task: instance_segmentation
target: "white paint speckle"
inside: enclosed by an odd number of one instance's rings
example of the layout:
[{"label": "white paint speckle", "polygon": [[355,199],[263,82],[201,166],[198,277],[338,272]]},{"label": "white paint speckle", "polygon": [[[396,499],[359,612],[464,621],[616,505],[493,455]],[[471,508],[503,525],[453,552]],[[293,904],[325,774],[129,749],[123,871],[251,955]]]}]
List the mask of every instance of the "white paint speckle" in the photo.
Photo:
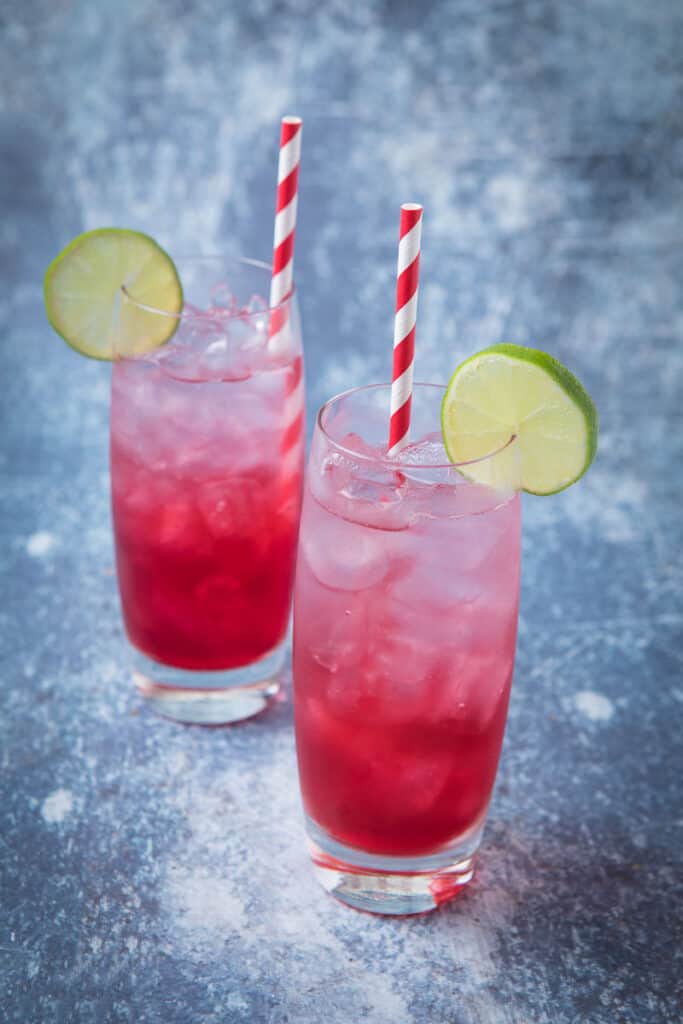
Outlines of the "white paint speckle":
[{"label": "white paint speckle", "polygon": [[238,992],[233,992],[228,995],[226,1002],[226,1007],[229,1009],[240,1011],[249,1009],[249,1005],[243,997]]},{"label": "white paint speckle", "polygon": [[49,795],[43,802],[41,809],[42,816],[47,823],[61,823],[69,814],[73,808],[73,795],[69,789],[59,788]]},{"label": "white paint speckle", "polygon": [[228,938],[244,929],[246,922],[244,906],[236,894],[233,880],[216,874],[200,871],[191,873],[183,869],[170,869],[168,876],[166,894],[169,908],[173,916],[176,936],[182,937],[186,946],[197,949],[209,946],[217,951]]},{"label": "white paint speckle", "polygon": [[596,722],[600,721],[605,722],[610,720],[614,712],[613,702],[606,697],[593,691],[582,691],[576,694],[574,701],[576,708],[592,721]]},{"label": "white paint speckle", "polygon": [[365,1002],[369,1002],[373,1012],[378,1020],[391,1021],[395,1024],[413,1024],[414,1019],[407,1006],[403,997],[394,990],[390,980],[386,975],[375,972],[367,972],[362,977],[362,991]]},{"label": "white paint speckle", "polygon": [[45,556],[56,544],[56,539],[54,535],[46,531],[40,531],[33,534],[27,539],[26,547],[27,552],[31,557],[38,558]]},{"label": "white paint speckle", "polygon": [[118,664],[112,659],[106,659],[99,665],[98,673],[103,682],[113,682],[120,676],[121,670]]},{"label": "white paint speckle", "polygon": [[488,186],[488,193],[500,228],[504,231],[516,231],[528,227],[529,222],[528,181],[523,178],[503,175],[493,179]]},{"label": "white paint speckle", "polygon": [[176,750],[169,754],[168,763],[169,772],[175,774],[179,774],[187,771],[188,765],[188,759],[186,753],[181,750]]}]

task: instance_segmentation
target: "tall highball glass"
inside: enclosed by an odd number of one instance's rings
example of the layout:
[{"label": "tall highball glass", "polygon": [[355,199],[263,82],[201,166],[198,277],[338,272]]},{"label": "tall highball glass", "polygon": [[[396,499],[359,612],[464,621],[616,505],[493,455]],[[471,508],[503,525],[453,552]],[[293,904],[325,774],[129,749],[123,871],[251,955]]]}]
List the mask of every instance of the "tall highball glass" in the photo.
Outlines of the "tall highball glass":
[{"label": "tall highball glass", "polygon": [[[134,679],[142,695],[160,713],[185,722],[216,724],[240,720],[261,711],[277,693],[290,612],[301,498],[304,444],[303,361],[299,318],[295,294],[274,309],[268,307],[270,267],[252,260],[209,257],[177,262],[186,300],[171,341],[147,355],[114,361],[112,376],[111,433],[112,506],[119,588],[126,631],[131,644]],[[149,314],[174,316],[157,310]]]},{"label": "tall highball glass", "polygon": [[[453,466],[446,458],[439,427],[443,387],[416,383],[413,394],[411,442],[397,458],[386,458],[390,385],[360,388],[331,399],[318,414],[305,489],[294,603],[294,697],[297,752],[309,847],[317,876],[329,893],[353,907],[385,914],[422,913],[453,897],[470,880],[494,784],[505,728],[515,652],[520,574],[520,499],[514,488],[476,485],[467,478],[468,466]],[[506,479],[518,458],[513,437],[497,462],[506,466]]]}]

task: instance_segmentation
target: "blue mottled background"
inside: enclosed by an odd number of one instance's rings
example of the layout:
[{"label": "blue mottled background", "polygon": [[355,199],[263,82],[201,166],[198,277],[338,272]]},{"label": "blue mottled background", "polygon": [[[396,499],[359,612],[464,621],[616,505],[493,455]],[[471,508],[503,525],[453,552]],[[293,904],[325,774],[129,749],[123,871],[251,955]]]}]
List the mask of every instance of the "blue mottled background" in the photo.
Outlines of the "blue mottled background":
[{"label": "blue mottled background", "polygon": [[[7,0],[0,4],[0,482],[1,657],[0,1016],[8,1024],[302,1022],[393,1024],[668,1024],[681,1018],[681,770],[683,363],[683,6],[679,0],[469,0],[408,2],[157,0]],[[504,755],[477,881],[462,899],[429,918],[384,921],[341,908],[314,884],[304,852],[289,700],[242,728],[204,731],[156,720],[141,708],[128,683],[112,562],[107,473],[108,367],[80,359],[50,332],[40,305],[45,265],[76,232],[104,224],[140,227],[176,253],[221,247],[269,257],[279,117],[289,111],[305,117],[297,271],[306,336],[310,409],[340,387],[388,377],[398,205],[406,199],[425,203],[417,374],[441,381],[462,357],[490,342],[506,340],[543,346],[574,368],[595,395],[603,422],[596,466],[580,484],[552,500],[526,500],[522,612],[516,680]]]}]

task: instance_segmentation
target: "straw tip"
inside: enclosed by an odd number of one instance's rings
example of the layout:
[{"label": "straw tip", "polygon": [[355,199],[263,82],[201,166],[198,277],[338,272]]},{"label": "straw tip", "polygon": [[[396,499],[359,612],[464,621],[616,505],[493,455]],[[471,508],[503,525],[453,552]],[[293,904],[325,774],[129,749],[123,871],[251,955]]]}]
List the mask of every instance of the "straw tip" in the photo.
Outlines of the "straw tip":
[{"label": "straw tip", "polygon": [[296,115],[286,115],[282,117],[282,124],[293,125],[302,125],[302,118]]},{"label": "straw tip", "polygon": [[417,203],[413,202],[409,202],[401,204],[401,210],[408,212],[422,212],[423,208],[422,204]]}]

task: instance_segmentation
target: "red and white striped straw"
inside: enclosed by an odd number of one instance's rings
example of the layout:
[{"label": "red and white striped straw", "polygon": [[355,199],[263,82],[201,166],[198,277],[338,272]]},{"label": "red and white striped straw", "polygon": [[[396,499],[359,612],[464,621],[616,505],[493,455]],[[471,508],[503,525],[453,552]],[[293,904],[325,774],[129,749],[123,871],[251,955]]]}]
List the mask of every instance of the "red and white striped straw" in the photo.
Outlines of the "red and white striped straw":
[{"label": "red and white striped straw", "polygon": [[[294,248],[298,195],[298,181],[301,145],[302,119],[296,116],[286,116],[282,118],[278,167],[278,177],[273,252],[272,274],[269,301],[271,309],[279,305],[291,295],[293,288]],[[287,321],[286,308],[271,315],[269,329],[271,345],[277,345],[277,336]]]},{"label": "red and white striped straw", "polygon": [[405,203],[401,207],[397,275],[396,310],[395,314],[390,428],[388,454],[392,456],[397,454],[407,441],[410,427],[418,289],[422,216],[423,206],[413,203]]}]

